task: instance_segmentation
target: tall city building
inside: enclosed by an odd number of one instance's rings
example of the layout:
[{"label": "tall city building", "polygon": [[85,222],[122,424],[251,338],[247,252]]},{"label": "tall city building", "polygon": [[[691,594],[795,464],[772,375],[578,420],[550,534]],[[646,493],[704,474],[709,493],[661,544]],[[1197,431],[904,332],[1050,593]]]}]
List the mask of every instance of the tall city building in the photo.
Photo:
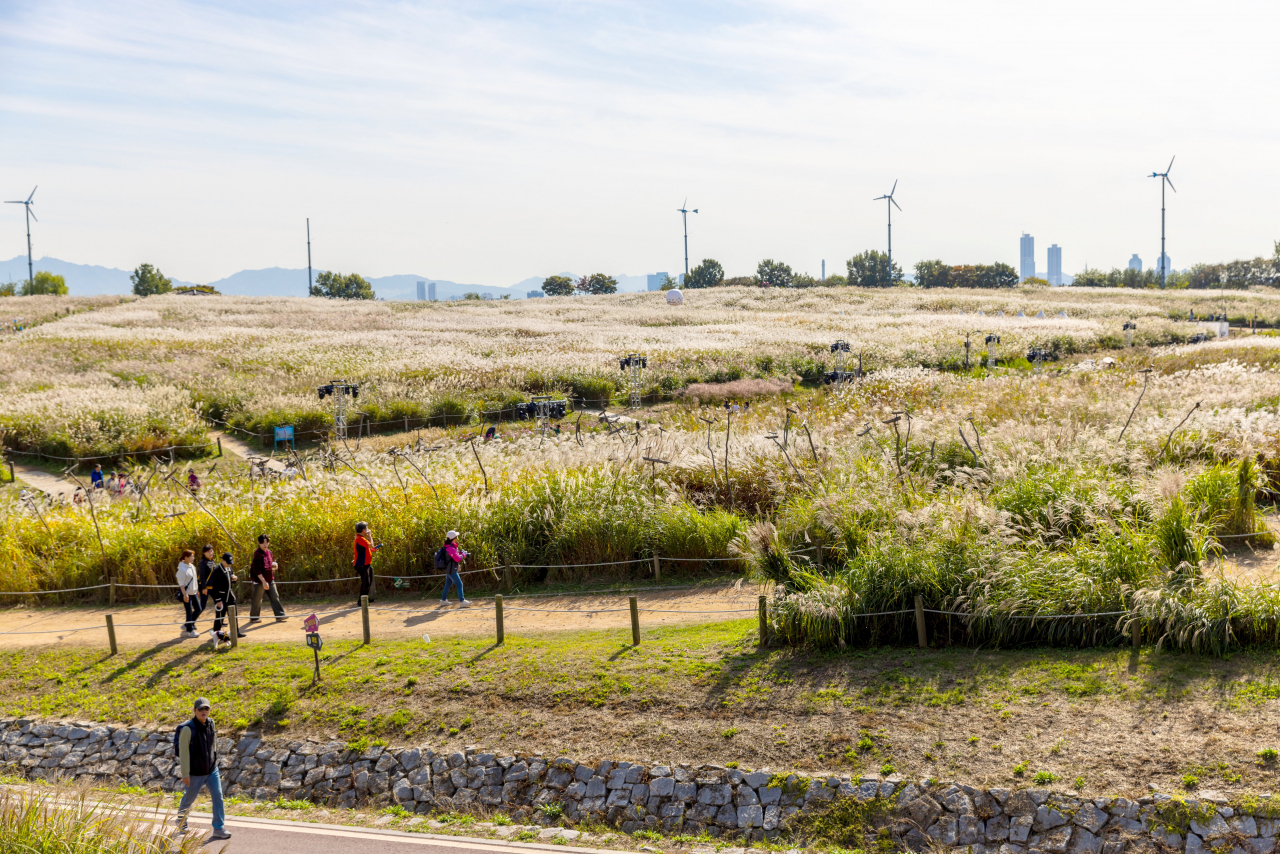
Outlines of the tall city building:
[{"label": "tall city building", "polygon": [[1143,264],[1141,259],[1137,253],[1134,253],[1128,263],[1128,269],[1141,272],[1143,268]]},{"label": "tall city building", "polygon": [[1047,280],[1051,286],[1059,286],[1063,285],[1061,248],[1056,244],[1052,244],[1047,251]]},{"label": "tall city building", "polygon": [[1173,269],[1168,254],[1162,253],[1157,263],[1156,270],[1158,275],[1162,272],[1166,277],[1172,273]]},{"label": "tall city building", "polygon": [[417,300],[421,301],[425,301],[427,297],[426,292],[426,281],[419,281],[416,283],[417,293]]},{"label": "tall city building", "polygon": [[1034,239],[1030,234],[1025,233],[1021,236],[1020,243],[1020,263],[1019,274],[1021,279],[1035,278]]},{"label": "tall city building", "polygon": [[663,282],[669,274],[665,272],[659,272],[652,274],[648,274],[647,279],[647,291],[659,291]]},{"label": "tall city building", "polygon": [[430,301],[436,301],[437,297],[436,286],[436,282],[430,282],[427,286],[427,299]]}]

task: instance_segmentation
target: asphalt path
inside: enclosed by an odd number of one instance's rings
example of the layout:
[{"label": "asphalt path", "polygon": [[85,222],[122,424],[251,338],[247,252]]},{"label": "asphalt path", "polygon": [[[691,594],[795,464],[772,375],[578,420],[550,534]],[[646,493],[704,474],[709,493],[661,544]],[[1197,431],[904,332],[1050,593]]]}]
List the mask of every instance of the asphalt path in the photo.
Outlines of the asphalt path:
[{"label": "asphalt path", "polygon": [[[230,840],[207,840],[205,851],[232,854],[319,854],[323,852],[359,851],[363,854],[458,854],[463,851],[481,854],[528,854],[532,851],[565,851],[567,846],[535,843],[517,843],[399,831],[237,816],[228,816],[226,830],[233,835]],[[211,814],[193,812],[189,816],[189,827],[207,838],[211,830]],[[574,852],[598,852],[602,849],[575,847]],[[615,850],[604,854],[619,854]]]}]

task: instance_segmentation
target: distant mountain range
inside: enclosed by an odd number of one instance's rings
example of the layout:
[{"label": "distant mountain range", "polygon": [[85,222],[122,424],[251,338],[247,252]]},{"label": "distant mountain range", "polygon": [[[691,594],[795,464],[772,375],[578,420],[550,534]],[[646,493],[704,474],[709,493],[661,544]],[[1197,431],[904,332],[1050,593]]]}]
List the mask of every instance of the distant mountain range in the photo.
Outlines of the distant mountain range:
[{"label": "distant mountain range", "polygon": [[[460,299],[467,293],[524,299],[529,291],[540,290],[544,277],[534,276],[508,286],[487,286],[460,283],[419,275],[402,274],[369,278],[378,299],[412,300],[417,298],[417,282],[435,282],[438,300]],[[274,267],[260,270],[243,270],[219,280],[205,283],[228,295],[264,296],[307,296],[307,270]],[[83,265],[47,257],[37,260],[34,268],[65,277],[70,295],[81,296],[131,293],[130,271],[93,265]],[[0,263],[0,281],[22,282],[28,275],[26,256],[20,256]],[[648,278],[644,275],[616,275],[620,292],[646,291]],[[175,288],[198,284],[172,279]],[[559,274],[577,278],[573,273],[565,272]]]}]

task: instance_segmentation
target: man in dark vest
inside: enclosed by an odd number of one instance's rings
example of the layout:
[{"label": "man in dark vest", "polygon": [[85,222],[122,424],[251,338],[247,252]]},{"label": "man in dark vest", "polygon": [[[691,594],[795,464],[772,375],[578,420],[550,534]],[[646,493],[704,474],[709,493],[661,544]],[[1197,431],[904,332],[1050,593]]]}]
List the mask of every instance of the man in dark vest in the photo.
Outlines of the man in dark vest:
[{"label": "man in dark vest", "polygon": [[180,727],[176,737],[180,774],[185,790],[178,809],[177,823],[182,833],[187,831],[187,814],[202,788],[207,787],[212,801],[213,819],[212,840],[230,839],[231,834],[224,829],[225,813],[220,776],[217,767],[217,740],[214,721],[210,717],[210,702],[202,697],[195,700],[193,718]]}]

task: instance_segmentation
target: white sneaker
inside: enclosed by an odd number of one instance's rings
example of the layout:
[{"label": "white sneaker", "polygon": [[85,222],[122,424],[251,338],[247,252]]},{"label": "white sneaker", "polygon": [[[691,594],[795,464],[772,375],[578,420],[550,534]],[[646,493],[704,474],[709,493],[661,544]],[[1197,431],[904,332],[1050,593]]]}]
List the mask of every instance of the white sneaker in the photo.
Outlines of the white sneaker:
[{"label": "white sneaker", "polygon": [[222,829],[214,829],[210,837],[211,840],[217,840],[230,839],[231,835],[229,831]]},{"label": "white sneaker", "polygon": [[200,636],[198,632],[194,631],[186,631],[182,633],[182,637],[189,639],[198,639]]},{"label": "white sneaker", "polygon": [[463,600],[459,602],[458,607],[461,608],[470,607],[473,603],[469,600]]}]

